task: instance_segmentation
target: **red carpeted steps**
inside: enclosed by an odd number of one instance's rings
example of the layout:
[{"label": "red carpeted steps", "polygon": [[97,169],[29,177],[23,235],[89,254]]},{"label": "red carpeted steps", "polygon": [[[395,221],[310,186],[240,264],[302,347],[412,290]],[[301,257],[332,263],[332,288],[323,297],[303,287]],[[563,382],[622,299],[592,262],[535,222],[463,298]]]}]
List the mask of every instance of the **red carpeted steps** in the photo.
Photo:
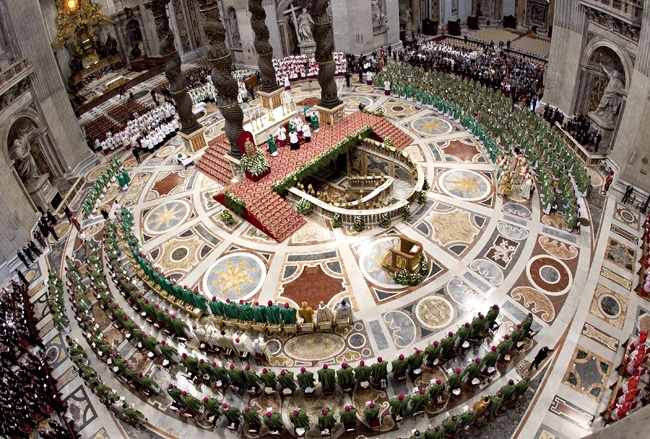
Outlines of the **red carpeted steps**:
[{"label": "red carpeted steps", "polygon": [[225,133],[210,141],[208,148],[196,165],[197,169],[223,186],[228,186],[231,182],[233,176],[230,164],[225,155],[231,148]]}]

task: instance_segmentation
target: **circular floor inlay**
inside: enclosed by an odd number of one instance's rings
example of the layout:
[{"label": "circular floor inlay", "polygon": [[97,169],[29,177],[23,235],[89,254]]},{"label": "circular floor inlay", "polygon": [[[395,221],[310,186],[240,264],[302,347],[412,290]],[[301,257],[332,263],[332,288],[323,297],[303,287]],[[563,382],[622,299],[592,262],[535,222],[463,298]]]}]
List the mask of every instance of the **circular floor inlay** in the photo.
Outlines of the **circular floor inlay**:
[{"label": "circular floor inlay", "polygon": [[550,284],[556,284],[560,279],[560,274],[558,270],[554,267],[549,265],[547,265],[540,268],[539,273],[541,278],[546,282]]},{"label": "circular floor inlay", "polygon": [[441,135],[449,133],[453,131],[453,126],[449,122],[437,117],[424,117],[414,120],[411,124],[411,128],[420,134],[426,136],[437,135]]},{"label": "circular floor inlay", "polygon": [[573,281],[572,274],[566,264],[558,259],[544,255],[538,255],[529,260],[526,271],[529,280],[533,286],[542,292],[549,295],[556,296],[562,295],[566,293],[570,290]]},{"label": "circular floor inlay", "polygon": [[449,301],[441,297],[424,297],[416,306],[416,316],[423,326],[429,329],[436,329],[447,325],[450,323],[454,316],[453,308]]},{"label": "circular floor inlay", "polygon": [[297,336],[288,340],[285,344],[285,353],[292,358],[308,361],[312,361],[323,360],[334,357],[343,351],[345,347],[345,342],[343,338],[336,334],[308,334]]},{"label": "circular floor inlay", "polygon": [[404,107],[400,106],[394,106],[391,108],[395,111],[400,112],[404,110]]},{"label": "circular floor inlay", "polygon": [[185,201],[176,200],[160,205],[155,208],[146,216],[144,224],[145,228],[149,233],[158,234],[164,233],[173,229],[185,221],[191,212],[190,206]]},{"label": "circular floor inlay", "polygon": [[363,347],[366,341],[365,336],[361,335],[363,334],[356,333],[356,334],[351,335],[348,340],[349,345],[353,348],[357,349]]},{"label": "circular floor inlay", "polygon": [[464,169],[457,169],[443,173],[439,180],[441,188],[446,194],[455,198],[462,199],[469,201],[475,201],[480,200],[486,197],[490,194],[491,186],[487,178],[477,172]]},{"label": "circular floor inlay", "polygon": [[621,305],[618,299],[613,296],[608,294],[605,294],[600,298],[599,307],[603,313],[612,318],[615,318],[619,316],[621,312]]},{"label": "circular floor inlay", "polygon": [[267,341],[266,345],[269,351],[272,355],[274,355],[278,354],[281,350],[282,346],[280,342],[277,340],[272,340],[274,339]]},{"label": "circular floor inlay", "polygon": [[626,210],[621,210],[620,213],[621,217],[626,221],[628,222],[632,222],[634,221],[634,217],[632,213]]},{"label": "circular floor inlay", "polygon": [[383,238],[367,245],[365,245],[360,258],[360,267],[362,272],[367,279],[377,285],[384,288],[403,288],[403,286],[395,283],[390,273],[382,265],[384,258],[389,252],[390,248],[395,247],[398,241],[398,238]]},{"label": "circular floor inlay", "polygon": [[230,298],[232,300],[246,299],[258,292],[264,281],[266,273],[265,267],[262,261],[259,257],[245,253],[234,253],[225,256],[216,261],[207,271],[203,279],[203,283],[204,289],[209,297],[214,296],[224,299]]},{"label": "circular floor inlay", "polygon": [[171,253],[170,257],[174,262],[178,262],[183,260],[187,256],[189,252],[187,248],[185,247],[179,247],[175,249]]}]

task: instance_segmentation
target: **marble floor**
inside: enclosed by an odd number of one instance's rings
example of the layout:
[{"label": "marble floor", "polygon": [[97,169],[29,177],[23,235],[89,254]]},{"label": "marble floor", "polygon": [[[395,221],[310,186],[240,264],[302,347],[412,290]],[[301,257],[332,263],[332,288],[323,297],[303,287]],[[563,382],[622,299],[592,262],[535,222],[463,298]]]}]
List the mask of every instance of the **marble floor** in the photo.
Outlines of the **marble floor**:
[{"label": "marble floor", "polygon": [[[349,114],[362,102],[371,109],[383,108],[387,117],[416,140],[405,150],[424,167],[429,182],[428,201],[410,222],[397,221],[388,230],[372,226],[359,234],[350,228],[333,229],[329,222],[311,213],[305,225],[280,244],[239,218],[226,225],[218,219],[222,208],[211,197],[223,188],[191,167],[187,170],[173,163],[174,155],[185,148],[178,136],[137,165],[129,152],[120,153],[133,180],[128,191],[109,190],[104,200],[107,207],[115,198],[134,212],[135,228],[143,248],[166,273],[206,295],[248,301],[280,300],[298,307],[304,299],[315,307],[320,299],[331,306],[343,298],[350,298],[356,322],[349,331],[292,337],[271,336],[266,340],[273,355],[271,367],[316,368],[324,363],[370,361],[379,356],[389,360],[432,343],[496,303],[501,307],[500,331],[490,343],[495,344],[530,312],[536,317],[533,329],[539,332],[509,367],[499,369],[496,377],[479,391],[417,420],[409,420],[387,436],[408,436],[412,428],[423,430],[450,414],[459,413],[481,395],[494,393],[510,379],[516,379],[541,346],[549,346],[554,352],[535,375],[527,404],[507,415],[507,430],[490,428],[479,436],[535,438],[578,438],[604,426],[598,414],[610,400],[609,385],[618,379],[614,367],[621,361],[623,342],[648,321],[650,306],[634,293],[642,215],[617,201],[621,196],[612,190],[602,202],[597,231],[585,226],[572,233],[565,230],[561,220],[541,213],[537,190],[531,200],[496,197],[494,168],[476,140],[458,124],[418,105],[382,95],[364,84],[347,88],[339,81],[340,92]],[[91,359],[106,380],[147,416],[146,431],[135,432],[115,419],[72,371],[60,334],[53,326],[48,309],[42,305],[48,268],[62,273],[62,254],[75,256],[80,244],[76,229],[61,226],[62,239],[29,271],[33,300],[44,309],[40,324],[62,391],[70,403],[70,412],[85,438],[152,437],[205,437],[226,432],[206,430],[170,414],[166,395],[143,401],[128,391],[97,359]],[[421,242],[431,270],[418,287],[400,287],[381,267],[381,261],[400,233]],[[173,382],[194,388],[180,373],[168,373],[139,354],[125,341],[123,356],[130,357],[162,384]],[[423,380],[387,386],[385,392],[351,396],[359,407],[371,398],[386,407],[388,397],[428,384]],[[225,400],[241,406],[293,408],[304,401],[239,401],[227,393]],[[223,120],[217,112],[209,111],[202,119],[209,140],[222,132]],[[78,208],[91,185],[104,169],[105,163],[86,175],[87,185],[71,206]],[[292,89],[294,102],[315,102],[318,90],[303,91],[299,86]],[[82,225],[99,241],[103,224],[100,218],[85,218]],[[328,404],[335,406],[348,397],[340,396],[317,404],[310,411]],[[427,377],[447,377],[447,369],[426,370]],[[137,86],[145,91],[163,80],[156,78]],[[587,203],[580,201],[581,216],[591,217]],[[479,346],[472,355],[481,356],[490,345]],[[247,103],[245,112],[253,111],[261,102]],[[191,342],[178,350],[196,352]],[[195,396],[208,394],[208,389],[194,389]],[[81,338],[79,328],[73,324],[73,336]]]}]

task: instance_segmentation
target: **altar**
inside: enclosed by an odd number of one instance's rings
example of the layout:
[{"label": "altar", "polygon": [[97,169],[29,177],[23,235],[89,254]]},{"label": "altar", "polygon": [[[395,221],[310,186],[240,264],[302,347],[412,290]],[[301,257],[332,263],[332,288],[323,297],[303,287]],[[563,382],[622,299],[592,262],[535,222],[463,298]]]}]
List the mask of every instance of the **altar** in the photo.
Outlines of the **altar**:
[{"label": "altar", "polygon": [[269,134],[276,135],[276,131],[279,126],[287,123],[296,117],[297,111],[294,109],[287,110],[285,106],[281,106],[272,110],[263,108],[260,113],[259,117],[251,116],[248,123],[244,124],[244,131],[248,131],[252,133],[255,139],[256,146],[267,141]]}]

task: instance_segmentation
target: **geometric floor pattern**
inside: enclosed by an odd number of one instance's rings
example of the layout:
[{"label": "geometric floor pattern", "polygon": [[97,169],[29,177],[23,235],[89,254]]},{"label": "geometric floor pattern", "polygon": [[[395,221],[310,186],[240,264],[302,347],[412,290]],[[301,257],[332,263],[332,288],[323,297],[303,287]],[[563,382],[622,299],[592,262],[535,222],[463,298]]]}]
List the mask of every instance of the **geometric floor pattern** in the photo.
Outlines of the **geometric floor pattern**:
[{"label": "geometric floor pattern", "polygon": [[[420,106],[376,93],[368,86],[340,90],[351,111],[361,101],[373,109],[384,108],[387,116],[415,140],[406,150],[420,163],[431,185],[427,201],[410,222],[395,220],[390,228],[371,227],[360,233],[350,228],[332,229],[331,224],[313,213],[306,217],[307,225],[279,244],[240,219],[225,225],[218,217],[223,208],[210,197],[224,188],[191,167],[185,171],[172,160],[185,147],[173,141],[137,166],[130,153],[121,153],[134,182],[128,192],[115,191],[111,196],[129,206],[135,217],[135,232],[144,249],[173,278],[205,295],[264,303],[269,300],[289,301],[296,307],[305,299],[314,309],[321,300],[331,307],[345,297],[351,302],[355,325],[343,334],[266,338],[272,357],[271,368],[318,368],[322,363],[373,361],[379,355],[389,360],[427,345],[497,303],[502,309],[502,327],[495,343],[531,312],[538,332],[532,345],[527,347],[520,359],[530,363],[540,346],[548,346],[554,351],[532,378],[539,377],[539,397],[513,419],[513,438],[580,437],[602,426],[596,415],[610,397],[608,387],[617,377],[612,365],[620,363],[622,344],[632,331],[650,324],[650,304],[639,305],[634,289],[641,217],[634,209],[616,202],[617,193],[609,190],[597,242],[593,242],[590,228],[582,227],[579,233],[568,233],[561,222],[541,213],[537,190],[530,200],[496,197],[494,167],[473,137],[452,121]],[[55,377],[62,377],[64,395],[70,406],[69,413],[85,437],[141,437],[115,420],[78,378],[69,376],[70,360],[61,349],[63,336],[54,329],[48,312],[44,314],[45,342],[54,361]],[[429,276],[417,287],[401,287],[382,271],[381,261],[400,233],[421,243],[431,268]],[[105,369],[102,376],[150,419],[143,436],[206,438],[214,434],[161,412],[170,402],[158,397],[143,403]],[[400,434],[441,421],[446,413],[459,413],[482,394],[492,394],[510,379],[519,379],[515,367],[508,369],[480,392],[425,419],[404,421]],[[66,228],[55,255],[72,255],[80,247],[76,229]],[[52,253],[33,270],[34,286],[45,279],[48,268],[61,269]],[[180,373],[172,376],[143,357],[138,366],[190,388]],[[208,141],[220,134],[224,122],[211,111],[204,119]],[[372,396],[382,405],[398,392],[413,392],[411,381]],[[123,355],[132,356],[135,349],[114,330],[108,331]],[[248,402],[260,410],[283,403],[262,398]],[[318,97],[317,92],[296,90],[292,94],[296,102]],[[316,414],[324,402],[312,401],[303,406]],[[89,181],[101,175],[105,163],[86,176]],[[33,292],[32,300],[39,301],[45,292],[43,287]],[[352,396],[358,407],[366,403],[362,394]],[[89,230],[101,232],[101,223],[93,220]],[[448,370],[431,371],[430,376],[446,377]],[[248,114],[261,104],[257,100],[244,109]],[[178,350],[196,353],[190,342]],[[74,337],[81,338],[76,322],[72,322]],[[138,86],[145,91],[155,83],[150,81]],[[195,396],[209,392],[203,387]]]}]

